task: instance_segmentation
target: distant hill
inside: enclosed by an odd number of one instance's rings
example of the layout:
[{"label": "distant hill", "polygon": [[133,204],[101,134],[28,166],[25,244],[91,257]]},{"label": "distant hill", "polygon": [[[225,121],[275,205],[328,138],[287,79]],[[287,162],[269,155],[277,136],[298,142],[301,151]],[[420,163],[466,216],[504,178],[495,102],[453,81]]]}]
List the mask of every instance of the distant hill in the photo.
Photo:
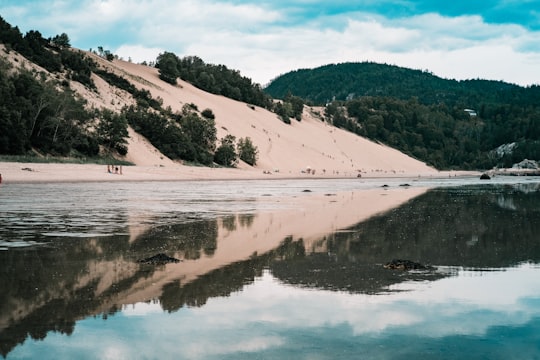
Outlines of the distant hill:
[{"label": "distant hill", "polygon": [[459,81],[440,78],[428,72],[389,65],[370,62],[357,62],[325,65],[314,69],[302,69],[283,74],[272,81],[264,90],[274,98],[282,99],[289,93],[319,105],[323,105],[334,100],[348,100],[364,96],[380,96],[391,97],[406,100],[414,97],[424,104],[445,103],[452,106],[458,104],[474,106],[480,98],[485,102],[496,102],[515,97],[525,89],[518,86],[498,81],[476,80]]}]

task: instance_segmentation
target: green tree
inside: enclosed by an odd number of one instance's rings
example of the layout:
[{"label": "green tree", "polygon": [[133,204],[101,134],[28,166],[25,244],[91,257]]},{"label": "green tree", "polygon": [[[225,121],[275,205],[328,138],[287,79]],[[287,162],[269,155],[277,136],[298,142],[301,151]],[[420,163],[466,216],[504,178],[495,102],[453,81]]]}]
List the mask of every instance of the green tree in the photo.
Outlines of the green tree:
[{"label": "green tree", "polygon": [[236,149],[235,140],[236,140],[235,136],[229,134],[221,139],[221,144],[216,150],[214,157],[214,161],[218,164],[229,167],[235,167],[238,162],[238,155]]},{"label": "green tree", "polygon": [[70,40],[67,34],[65,33],[61,33],[63,34],[57,35],[51,39],[51,43],[56,46],[62,48],[67,48],[71,46],[70,44]]},{"label": "green tree", "polygon": [[127,153],[127,143],[128,133],[127,129],[128,123],[125,115],[121,113],[119,114],[113,112],[107,109],[103,109],[99,114],[98,119],[97,133],[101,144],[105,147],[108,154],[115,150],[124,155]]},{"label": "green tree", "polygon": [[296,119],[297,121],[301,121],[302,116],[303,112],[304,102],[301,97],[295,96],[291,95],[293,94],[288,93],[284,100],[286,103],[290,104],[290,112],[289,116]]},{"label": "green tree", "polygon": [[241,160],[252,166],[256,165],[258,158],[258,149],[254,145],[249,137],[244,138],[240,138],[237,146],[239,157]]},{"label": "green tree", "polygon": [[165,52],[159,55],[157,59],[156,66],[159,70],[159,78],[164,81],[171,84],[176,85],[176,81],[179,75],[178,66],[178,60],[177,56],[173,53],[169,52]]},{"label": "green tree", "polygon": [[210,165],[213,160],[213,154],[216,147],[217,133],[214,119],[201,118],[197,113],[192,112],[183,115],[180,121],[182,131],[187,137],[194,147],[198,158],[195,160],[203,164]]},{"label": "green tree", "polygon": [[211,119],[215,119],[215,116],[212,110],[208,108],[202,111],[201,114],[204,118]]}]

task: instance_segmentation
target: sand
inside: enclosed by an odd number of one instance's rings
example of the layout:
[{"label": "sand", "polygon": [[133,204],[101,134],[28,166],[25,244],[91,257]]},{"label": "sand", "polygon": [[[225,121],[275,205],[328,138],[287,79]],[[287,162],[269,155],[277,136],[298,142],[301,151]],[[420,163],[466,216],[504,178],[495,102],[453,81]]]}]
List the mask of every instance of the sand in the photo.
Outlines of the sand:
[{"label": "sand", "polygon": [[[236,169],[187,166],[178,164],[165,167],[153,166],[121,166],[122,174],[107,171],[107,165],[55,164],[28,163],[0,162],[0,173],[2,177],[2,184],[25,183],[72,182],[133,181],[174,181],[197,180],[236,180],[241,179],[246,180],[269,179],[319,179],[342,178],[356,178],[357,174],[336,174],[332,173],[311,175],[301,171],[289,172],[266,173],[257,169]],[[393,177],[408,178],[444,178],[472,174],[468,172],[439,172],[435,173],[415,173],[383,174],[375,173],[362,176],[364,178],[388,178]]]}]

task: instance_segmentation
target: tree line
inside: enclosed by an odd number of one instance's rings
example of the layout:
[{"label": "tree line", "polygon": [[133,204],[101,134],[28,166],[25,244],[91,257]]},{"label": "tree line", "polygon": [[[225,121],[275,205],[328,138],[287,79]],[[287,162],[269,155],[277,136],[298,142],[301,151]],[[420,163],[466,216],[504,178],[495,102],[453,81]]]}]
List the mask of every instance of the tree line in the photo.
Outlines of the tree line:
[{"label": "tree line", "polygon": [[291,119],[301,120],[304,102],[302,98],[290,94],[281,101],[275,102],[272,97],[265,92],[259,84],[254,83],[248,78],[241,75],[239,71],[230,69],[223,65],[217,65],[206,63],[200,58],[196,56],[186,56],[181,58],[171,52],[164,52],[157,57],[155,66],[159,69],[159,78],[175,86],[178,77],[205,91],[223,96],[252,105],[259,106],[276,113],[281,120],[289,124]]},{"label": "tree line", "polygon": [[175,85],[178,77],[205,91],[215,94],[222,95],[229,98],[265,108],[272,108],[272,103],[271,98],[266,94],[258,84],[254,84],[250,79],[241,75],[239,71],[235,70],[229,69],[224,65],[219,65],[207,64],[200,58],[196,56],[188,56],[181,58],[170,52],[164,52],[158,56],[155,66],[159,69],[159,75],[162,80]]},{"label": "tree line", "polygon": [[81,83],[90,88],[95,88],[95,84],[91,78],[92,71],[95,67],[95,63],[89,58],[85,56],[80,52],[71,50],[69,36],[65,33],[46,39],[42,35],[39,31],[33,30],[29,31],[23,36],[17,26],[13,27],[0,16],[0,43],[4,44],[8,51],[13,50],[17,52],[29,60],[52,73],[66,72],[68,78]]}]

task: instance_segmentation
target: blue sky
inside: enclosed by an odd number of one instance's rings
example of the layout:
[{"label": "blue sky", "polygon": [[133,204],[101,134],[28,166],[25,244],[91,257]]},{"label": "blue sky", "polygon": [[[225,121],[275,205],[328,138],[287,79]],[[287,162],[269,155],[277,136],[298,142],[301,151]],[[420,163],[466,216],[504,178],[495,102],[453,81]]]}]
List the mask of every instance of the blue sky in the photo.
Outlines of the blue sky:
[{"label": "blue sky", "polygon": [[275,0],[77,0],[0,0],[0,16],[24,33],[29,30],[39,30],[46,38],[66,31],[73,46],[85,50],[102,46],[125,59],[131,58],[135,62],[154,60],[160,52],[171,51],[180,56],[197,55],[206,62],[225,65],[264,85],[277,76],[292,70],[350,61],[371,61],[425,70],[446,78],[461,79],[480,78],[506,81],[523,85],[540,84],[540,0],[459,0],[447,1],[425,0],[367,0],[361,1]]}]

